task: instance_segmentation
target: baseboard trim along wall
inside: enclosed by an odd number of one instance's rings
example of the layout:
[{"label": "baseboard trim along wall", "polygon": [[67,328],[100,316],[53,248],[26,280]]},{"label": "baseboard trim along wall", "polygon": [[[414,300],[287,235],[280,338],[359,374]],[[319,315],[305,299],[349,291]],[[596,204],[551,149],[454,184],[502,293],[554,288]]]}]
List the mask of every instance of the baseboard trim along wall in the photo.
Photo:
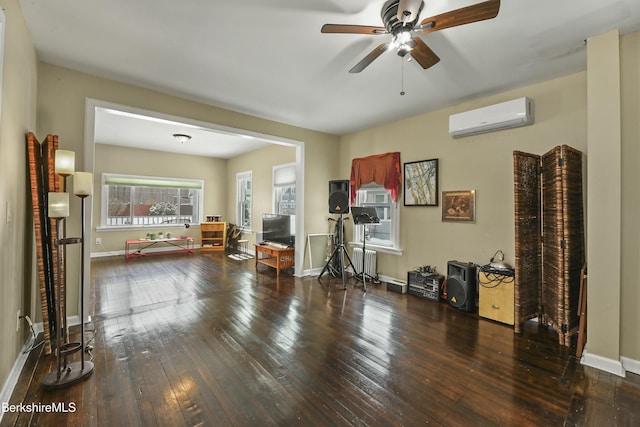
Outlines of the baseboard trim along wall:
[{"label": "baseboard trim along wall", "polygon": [[622,377],[626,377],[625,367],[621,361],[607,358],[589,353],[585,350],[581,359],[581,365],[589,366]]},{"label": "baseboard trim along wall", "polygon": [[[43,325],[41,321],[40,323],[34,323],[33,325],[36,338],[34,339],[33,335],[30,334],[23,346],[9,373],[8,377],[1,389],[0,394],[0,405],[3,403],[9,403],[15,387],[30,353],[28,351],[43,331]],[[70,326],[80,325],[80,320],[79,316],[69,316],[66,323]],[[0,424],[4,414],[0,409]]]},{"label": "baseboard trim along wall", "polygon": [[[7,379],[4,384],[0,393],[0,405],[4,403],[9,403],[12,394],[29,355],[26,351],[30,348],[34,341],[33,337],[29,335],[22,348],[10,371]],[[4,415],[4,411],[0,410],[0,424]]]},{"label": "baseboard trim along wall", "polygon": [[640,361],[624,357],[622,357],[621,360],[623,368],[628,372],[635,373],[633,374],[640,375]]}]

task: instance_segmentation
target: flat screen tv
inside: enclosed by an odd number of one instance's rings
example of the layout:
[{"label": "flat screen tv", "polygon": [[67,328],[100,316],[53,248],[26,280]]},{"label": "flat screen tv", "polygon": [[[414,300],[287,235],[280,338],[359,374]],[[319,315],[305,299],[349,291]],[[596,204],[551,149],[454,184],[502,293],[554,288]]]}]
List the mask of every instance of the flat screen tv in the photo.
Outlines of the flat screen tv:
[{"label": "flat screen tv", "polygon": [[277,243],[293,248],[295,244],[294,220],[295,216],[291,215],[267,214],[263,214],[262,220],[263,232],[263,241]]}]

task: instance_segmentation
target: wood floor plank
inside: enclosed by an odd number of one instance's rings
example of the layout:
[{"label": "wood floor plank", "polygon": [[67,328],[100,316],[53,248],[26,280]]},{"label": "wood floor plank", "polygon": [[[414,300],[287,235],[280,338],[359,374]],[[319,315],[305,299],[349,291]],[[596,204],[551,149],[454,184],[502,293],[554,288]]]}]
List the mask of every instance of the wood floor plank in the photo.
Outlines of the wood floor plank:
[{"label": "wood floor plank", "polygon": [[30,355],[11,402],[39,403],[74,402],[78,409],[73,413],[32,412],[5,414],[0,426],[41,426],[62,425],[85,426],[291,426],[346,426],[431,425],[439,426],[602,425],[638,425],[640,418],[640,379],[631,373],[624,379],[580,365],[571,348],[559,346],[556,333],[533,322],[524,323],[521,334],[514,334],[513,328],[460,311],[448,305],[388,291],[382,286],[369,285],[366,293],[350,281],[345,291],[340,279],[293,278],[288,271],[278,276],[267,267],[256,270],[253,260],[235,261],[218,252],[188,256],[164,256],[128,261],[115,257],[92,260],[91,323],[87,329],[96,329],[89,356],[95,365],[93,376],[64,390],[43,390],[42,378],[55,367],[55,358],[36,351]]}]

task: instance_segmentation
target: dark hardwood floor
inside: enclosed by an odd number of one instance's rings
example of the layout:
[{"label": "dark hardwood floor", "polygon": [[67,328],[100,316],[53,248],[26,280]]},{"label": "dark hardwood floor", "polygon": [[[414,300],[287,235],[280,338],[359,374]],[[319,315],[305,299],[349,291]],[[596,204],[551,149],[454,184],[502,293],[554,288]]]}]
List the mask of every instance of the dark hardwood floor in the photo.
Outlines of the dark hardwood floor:
[{"label": "dark hardwood floor", "polygon": [[95,330],[92,355],[96,371],[85,381],[60,390],[44,390],[41,379],[54,368],[54,357],[41,354],[41,348],[31,353],[10,403],[62,403],[75,405],[75,412],[59,413],[39,412],[5,413],[1,426],[156,426],[291,426],[415,426],[419,425],[470,426],[635,426],[640,425],[640,377],[631,373],[624,379],[580,365],[572,350],[559,346],[554,332],[529,321],[520,335],[514,335],[513,328],[467,314],[447,305],[387,291],[384,286],[369,285],[367,294],[350,282],[345,292],[339,279],[293,278],[287,270],[276,280],[275,271],[262,265],[255,269],[254,260],[236,261],[218,253],[189,256],[160,256],[124,262],[123,257],[92,260],[93,316],[86,329]]}]

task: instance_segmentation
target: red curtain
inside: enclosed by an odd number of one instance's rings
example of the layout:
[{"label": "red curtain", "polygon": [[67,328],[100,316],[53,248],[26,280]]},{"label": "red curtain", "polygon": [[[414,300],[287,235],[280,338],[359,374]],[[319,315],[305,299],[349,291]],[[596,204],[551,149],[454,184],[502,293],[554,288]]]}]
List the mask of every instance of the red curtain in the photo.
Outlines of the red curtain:
[{"label": "red curtain", "polygon": [[397,202],[402,180],[400,168],[400,152],[392,152],[361,158],[356,158],[352,160],[350,183],[351,195],[350,193],[351,204],[355,203],[356,193],[361,186],[373,182],[383,186],[387,191],[395,202]]}]

